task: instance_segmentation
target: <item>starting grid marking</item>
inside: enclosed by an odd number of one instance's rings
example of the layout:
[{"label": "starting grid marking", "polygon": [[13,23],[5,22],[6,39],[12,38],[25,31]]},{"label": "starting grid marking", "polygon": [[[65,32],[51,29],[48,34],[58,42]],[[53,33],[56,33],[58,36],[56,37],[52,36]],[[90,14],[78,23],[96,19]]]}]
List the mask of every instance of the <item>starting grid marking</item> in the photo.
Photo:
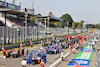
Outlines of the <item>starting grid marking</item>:
[{"label": "starting grid marking", "polygon": [[[89,67],[89,66],[91,59],[94,49],[92,49],[88,47],[89,45],[88,46],[89,41],[86,45],[87,46],[84,46],[82,50],[75,56],[73,60],[72,59],[70,63],[69,61],[69,64],[65,67]],[[94,44],[94,46],[95,46],[95,45]],[[84,47],[85,47],[85,48],[84,49]]]}]

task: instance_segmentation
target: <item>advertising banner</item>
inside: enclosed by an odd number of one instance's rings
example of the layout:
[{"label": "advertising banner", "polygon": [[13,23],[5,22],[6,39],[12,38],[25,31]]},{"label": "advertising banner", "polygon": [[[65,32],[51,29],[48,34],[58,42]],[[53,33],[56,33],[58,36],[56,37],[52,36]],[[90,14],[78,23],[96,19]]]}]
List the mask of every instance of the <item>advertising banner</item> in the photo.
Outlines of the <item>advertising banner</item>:
[{"label": "advertising banner", "polygon": [[[82,48],[87,48],[92,49],[92,46],[87,45]],[[94,48],[96,47],[94,46],[93,46]]]},{"label": "advertising banner", "polygon": [[13,9],[18,10],[20,10],[20,6],[19,6],[12,4],[6,2],[0,1],[0,6],[1,6]]},{"label": "advertising banner", "polygon": [[94,50],[95,49],[84,48],[80,51],[85,52],[93,52]]},{"label": "advertising banner", "polygon": [[84,66],[86,67],[89,66],[90,62],[90,60],[84,60],[78,59],[74,59],[70,62],[69,62],[68,66],[73,66],[74,67],[75,65]]},{"label": "advertising banner", "polygon": [[93,53],[91,52],[80,52],[73,58],[76,59],[84,59],[91,60],[91,58]]}]

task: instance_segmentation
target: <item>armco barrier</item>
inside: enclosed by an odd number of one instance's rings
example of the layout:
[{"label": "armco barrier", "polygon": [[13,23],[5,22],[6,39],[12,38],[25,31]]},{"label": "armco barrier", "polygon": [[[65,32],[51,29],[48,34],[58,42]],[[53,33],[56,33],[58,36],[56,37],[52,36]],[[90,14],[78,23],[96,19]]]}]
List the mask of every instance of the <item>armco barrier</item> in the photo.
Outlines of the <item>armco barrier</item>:
[{"label": "armco barrier", "polygon": [[97,46],[96,57],[96,67],[100,67],[100,41],[99,41]]}]

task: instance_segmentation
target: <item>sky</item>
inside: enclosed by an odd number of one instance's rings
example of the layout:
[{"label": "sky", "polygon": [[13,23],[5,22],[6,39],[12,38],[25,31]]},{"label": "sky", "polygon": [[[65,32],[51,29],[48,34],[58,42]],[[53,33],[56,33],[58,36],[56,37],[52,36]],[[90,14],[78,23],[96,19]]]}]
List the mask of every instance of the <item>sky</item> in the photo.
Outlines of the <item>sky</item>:
[{"label": "sky", "polygon": [[[24,7],[28,8],[30,7],[31,9],[32,5],[32,2],[34,1],[34,5],[35,13],[36,14],[40,13],[42,16],[47,16],[50,11],[55,15],[53,16],[60,17],[64,14],[68,13],[72,17],[74,22],[81,22],[79,21],[83,20],[88,23],[95,24],[100,23],[100,0],[27,0],[22,0],[22,4],[21,8],[26,8]],[[13,1],[11,0],[5,0],[10,3]],[[15,1],[18,6],[18,2],[20,1],[17,0]]]}]

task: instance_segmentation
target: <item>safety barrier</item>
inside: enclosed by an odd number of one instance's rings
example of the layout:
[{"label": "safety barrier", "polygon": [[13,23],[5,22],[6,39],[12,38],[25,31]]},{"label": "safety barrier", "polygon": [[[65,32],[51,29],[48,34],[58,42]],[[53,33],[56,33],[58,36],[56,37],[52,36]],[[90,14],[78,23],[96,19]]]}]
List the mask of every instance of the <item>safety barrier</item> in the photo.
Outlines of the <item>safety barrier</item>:
[{"label": "safety barrier", "polygon": [[96,57],[96,67],[100,67],[100,41],[99,41],[97,46]]}]

